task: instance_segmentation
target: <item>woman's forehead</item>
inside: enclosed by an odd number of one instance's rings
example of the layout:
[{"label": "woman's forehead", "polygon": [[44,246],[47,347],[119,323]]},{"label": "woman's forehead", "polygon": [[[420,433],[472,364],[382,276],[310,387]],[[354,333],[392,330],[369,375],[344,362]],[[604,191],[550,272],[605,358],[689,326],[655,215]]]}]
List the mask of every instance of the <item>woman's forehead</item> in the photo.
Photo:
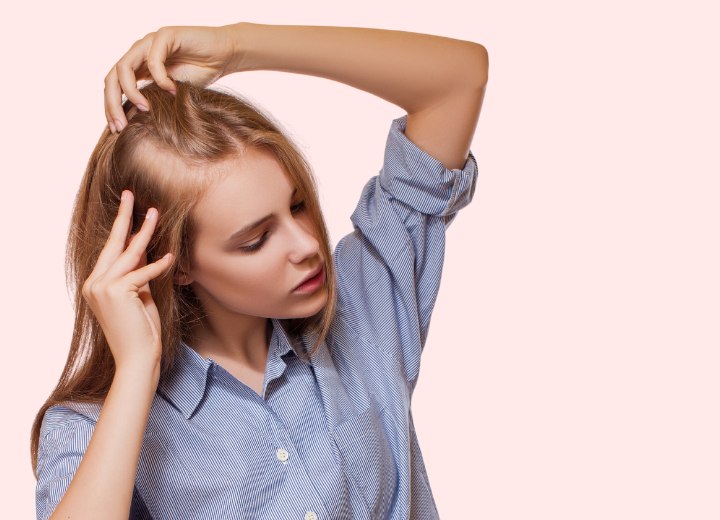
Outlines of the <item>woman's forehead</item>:
[{"label": "woman's forehead", "polygon": [[214,166],[216,175],[194,208],[195,219],[200,228],[221,230],[227,227],[241,227],[271,213],[275,213],[287,204],[295,188],[295,184],[272,153],[260,150],[249,149],[245,153],[229,158]]}]

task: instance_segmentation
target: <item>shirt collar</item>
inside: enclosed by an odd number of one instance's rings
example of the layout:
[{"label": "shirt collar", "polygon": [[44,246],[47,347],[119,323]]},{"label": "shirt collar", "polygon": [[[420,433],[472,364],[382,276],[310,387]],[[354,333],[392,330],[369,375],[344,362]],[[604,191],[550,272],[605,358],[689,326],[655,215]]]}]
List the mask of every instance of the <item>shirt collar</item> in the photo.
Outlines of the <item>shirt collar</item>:
[{"label": "shirt collar", "polygon": [[[172,404],[182,412],[186,419],[190,419],[205,395],[209,372],[216,363],[210,358],[204,358],[184,342],[181,342],[179,351],[173,367],[159,382],[158,391]],[[273,329],[269,346],[268,359],[272,356],[280,357],[290,352],[294,353],[291,340],[280,320],[275,318],[271,319]]]},{"label": "shirt collar", "polygon": [[205,359],[185,343],[181,342],[172,370],[161,379],[158,386],[158,390],[168,401],[182,412],[186,419],[189,419],[204,396],[209,370],[214,363],[211,359]]},{"label": "shirt collar", "polygon": [[274,348],[276,350],[278,357],[282,356],[290,352],[295,352],[292,348],[292,342],[280,320],[272,318],[271,320],[273,328],[272,336],[270,342],[270,347],[269,352],[272,353]]}]

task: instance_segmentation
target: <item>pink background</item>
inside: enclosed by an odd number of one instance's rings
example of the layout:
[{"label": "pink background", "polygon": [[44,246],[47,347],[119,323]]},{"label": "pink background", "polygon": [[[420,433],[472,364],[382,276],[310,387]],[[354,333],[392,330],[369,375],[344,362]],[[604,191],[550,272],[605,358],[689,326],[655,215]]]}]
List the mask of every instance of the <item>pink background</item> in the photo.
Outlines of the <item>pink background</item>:
[{"label": "pink background", "polygon": [[[164,25],[221,25],[243,20],[259,23],[372,27],[429,33],[483,43],[490,54],[490,79],[473,147],[481,170],[474,199],[449,228],[445,269],[413,405],[415,422],[437,504],[442,518],[515,519],[720,519],[720,440],[718,363],[720,359],[719,132],[718,11],[713,2],[665,2],[481,1],[324,3],[302,2],[141,2],[133,0],[111,7],[96,3],[12,4],[1,33],[2,70],[3,226],[4,339],[3,518],[33,518],[35,484],[29,460],[29,431],[35,413],[56,383],[67,354],[73,320],[62,267],[71,206],[87,160],[105,123],[102,102],[104,75],[134,41]],[[366,180],[379,170],[390,120],[403,114],[402,109],[362,91],[324,79],[276,72],[249,72],[220,80],[269,110],[297,140],[315,168],[334,243],[352,229],[349,217]]]}]

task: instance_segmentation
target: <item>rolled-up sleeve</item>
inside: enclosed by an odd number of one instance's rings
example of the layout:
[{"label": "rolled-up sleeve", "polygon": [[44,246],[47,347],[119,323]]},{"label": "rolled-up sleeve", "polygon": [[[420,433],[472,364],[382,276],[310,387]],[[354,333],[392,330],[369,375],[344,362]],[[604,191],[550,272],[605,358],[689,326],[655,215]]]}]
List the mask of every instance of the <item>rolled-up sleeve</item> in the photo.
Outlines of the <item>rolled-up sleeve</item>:
[{"label": "rolled-up sleeve", "polygon": [[[475,158],[471,150],[462,169],[448,169],[439,161],[415,145],[404,133],[407,121],[407,114],[392,122],[385,151],[384,164],[377,179],[388,196],[404,205],[395,208],[407,218],[412,210],[429,216],[445,217],[446,222],[452,219],[458,211],[469,204],[473,198],[478,172]],[[411,211],[402,211],[404,206]]]},{"label": "rolled-up sleeve", "polygon": [[383,164],[379,174],[371,178],[364,187],[359,202],[351,217],[355,230],[341,239],[336,248],[335,261],[338,277],[338,312],[345,315],[346,321],[356,324],[361,334],[384,349],[390,349],[404,371],[408,381],[414,382],[419,374],[420,358],[429,328],[430,318],[438,292],[443,266],[446,230],[459,211],[470,203],[473,197],[478,174],[477,163],[471,151],[462,169],[448,169],[438,160],[422,150],[405,135],[407,114],[392,121],[386,144]]},{"label": "rolled-up sleeve", "polygon": [[93,424],[79,414],[64,407],[54,406],[46,411],[41,428],[38,450],[36,497],[36,512],[38,520],[49,518],[64,495],[81,461],[93,432]]},{"label": "rolled-up sleeve", "polygon": [[[41,427],[38,449],[36,496],[36,516],[38,520],[45,520],[51,516],[67,490],[78,468],[92,436],[96,424],[80,413],[62,406],[57,405],[51,407],[46,411]],[[129,520],[151,518],[139,495],[134,491]]]}]

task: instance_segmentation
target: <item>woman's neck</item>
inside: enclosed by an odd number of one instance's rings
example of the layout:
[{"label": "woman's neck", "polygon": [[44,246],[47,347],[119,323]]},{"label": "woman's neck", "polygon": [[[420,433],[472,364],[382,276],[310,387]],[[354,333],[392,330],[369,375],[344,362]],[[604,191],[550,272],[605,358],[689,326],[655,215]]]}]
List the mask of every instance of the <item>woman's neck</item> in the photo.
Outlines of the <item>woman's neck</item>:
[{"label": "woman's neck", "polygon": [[200,324],[193,329],[190,345],[198,354],[205,358],[231,360],[235,363],[260,371],[264,371],[266,363],[268,348],[272,332],[272,323],[269,318],[245,316],[241,317],[236,316],[222,318],[206,316]]}]

